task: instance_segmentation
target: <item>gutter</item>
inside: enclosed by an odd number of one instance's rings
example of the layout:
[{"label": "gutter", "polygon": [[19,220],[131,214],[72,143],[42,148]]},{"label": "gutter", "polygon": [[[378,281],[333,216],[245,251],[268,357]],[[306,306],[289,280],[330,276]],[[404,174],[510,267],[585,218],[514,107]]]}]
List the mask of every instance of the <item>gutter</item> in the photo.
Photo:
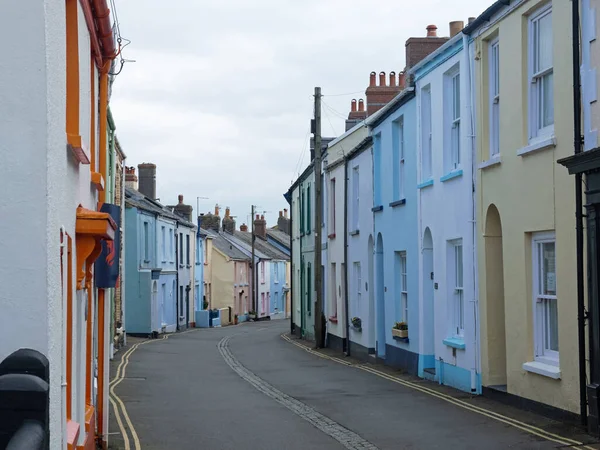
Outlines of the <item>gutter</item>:
[{"label": "gutter", "polygon": [[90,38],[90,44],[92,48],[92,52],[97,68],[102,70],[105,62],[114,59],[117,53],[112,27],[110,21],[110,11],[107,5],[107,0],[78,0],[83,11]]},{"label": "gutter", "polygon": [[489,7],[472,22],[462,29],[462,33],[466,35],[471,35],[471,33],[482,25],[489,21],[494,15],[504,7],[510,5],[511,0],[498,0],[493,4]]}]

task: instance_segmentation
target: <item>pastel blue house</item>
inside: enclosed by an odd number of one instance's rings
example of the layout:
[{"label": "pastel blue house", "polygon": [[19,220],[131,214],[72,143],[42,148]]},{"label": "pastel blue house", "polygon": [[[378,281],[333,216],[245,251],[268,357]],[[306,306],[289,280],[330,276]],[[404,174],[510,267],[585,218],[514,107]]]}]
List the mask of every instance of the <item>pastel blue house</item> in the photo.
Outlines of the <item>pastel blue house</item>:
[{"label": "pastel blue house", "polygon": [[270,271],[271,269],[270,280],[271,285],[270,288],[271,295],[270,310],[270,315],[271,319],[283,319],[286,315],[285,307],[286,307],[285,301],[287,289],[286,284],[286,260],[274,259],[270,263]]},{"label": "pastel blue house", "polygon": [[[387,105],[367,120],[373,139],[373,197],[374,233],[369,245],[373,252],[373,290],[376,331],[375,335],[377,357],[384,360],[386,364],[401,367],[415,375],[421,372],[423,364],[419,355],[420,343],[419,285],[418,258],[419,251],[418,238],[417,185],[416,169],[417,165],[416,144],[417,131],[416,117],[417,113],[414,89],[408,86]],[[408,326],[408,339],[394,336],[392,330],[396,322],[406,322]]]},{"label": "pastel blue house", "polygon": [[205,242],[206,234],[202,232],[200,225],[200,220],[198,220],[198,226],[196,235],[195,258],[194,283],[194,320],[195,326],[200,327],[201,322],[203,321],[206,314],[202,312],[204,309],[204,265]]},{"label": "pastel blue house", "polygon": [[160,312],[159,316],[160,326],[158,332],[176,332],[177,275],[177,267],[175,259],[175,250],[177,231],[177,221],[171,218],[159,214],[156,218],[156,236],[157,262],[156,266],[160,268],[160,272],[157,287],[158,291],[157,296],[158,308]]}]

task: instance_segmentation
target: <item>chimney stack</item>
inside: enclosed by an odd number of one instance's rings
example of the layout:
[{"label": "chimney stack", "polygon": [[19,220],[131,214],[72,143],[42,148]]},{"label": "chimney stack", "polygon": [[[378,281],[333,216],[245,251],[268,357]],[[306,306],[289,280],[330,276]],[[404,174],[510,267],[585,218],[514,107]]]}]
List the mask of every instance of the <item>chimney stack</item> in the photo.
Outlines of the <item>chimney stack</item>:
[{"label": "chimney stack", "polygon": [[248,230],[248,227],[245,223],[240,226],[240,231],[245,232],[249,231]]},{"label": "chimney stack", "polygon": [[178,201],[180,205],[183,204],[183,195],[179,194],[178,199]]},{"label": "chimney stack", "polygon": [[225,216],[222,221],[222,230],[231,234],[234,234],[235,228],[235,221],[230,215],[230,208],[226,206],[226,211]]},{"label": "chimney stack", "polygon": [[464,22],[462,21],[453,21],[449,23],[450,38],[452,38],[462,31],[464,27]]},{"label": "chimney stack", "polygon": [[260,215],[260,217],[257,213],[254,223],[254,232],[255,236],[259,237],[264,240],[266,240],[267,236],[266,229],[266,222],[264,218],[264,215]]},{"label": "chimney stack", "polygon": [[[371,85],[365,90],[367,107],[366,108],[366,117],[370,116],[390,102],[401,90],[400,86],[395,83],[395,72],[391,72],[389,75],[390,84],[386,86],[386,74],[382,71],[379,76],[380,80],[379,86],[376,86],[372,83],[375,72],[371,72]],[[360,109],[360,103],[359,105],[359,111]]]},{"label": "chimney stack", "polygon": [[450,39],[446,37],[437,37],[437,26],[433,25],[429,25],[426,29],[427,33],[426,37],[412,37],[407,40],[405,44],[406,58],[405,56],[406,66],[404,70],[406,72]]},{"label": "chimney stack", "polygon": [[288,213],[287,209],[283,209],[285,210],[279,212],[279,217],[277,222],[277,226],[278,230],[287,234],[288,235],[290,235],[290,221],[288,217]]},{"label": "chimney stack", "polygon": [[169,206],[169,208],[173,208],[174,212],[178,215],[186,220],[191,222],[193,213],[193,207],[189,205],[183,203],[184,198],[182,194],[179,194],[178,199],[178,205]]},{"label": "chimney stack", "polygon": [[126,186],[132,189],[138,190],[138,178],[135,173],[136,168],[132,166],[130,167],[125,167],[125,180]]},{"label": "chimney stack", "polygon": [[476,20],[476,17],[469,17],[468,20],[468,24],[472,24],[471,23]]},{"label": "chimney stack", "polygon": [[138,165],[139,181],[139,192],[149,199],[156,200],[156,165],[152,163],[144,163]]},{"label": "chimney stack", "polygon": [[347,131],[353,127],[357,124],[366,119],[367,116],[364,110],[364,103],[363,99],[359,99],[358,104],[358,110],[357,107],[357,100],[352,98],[351,105],[351,110],[346,121],[345,126],[345,131]]}]

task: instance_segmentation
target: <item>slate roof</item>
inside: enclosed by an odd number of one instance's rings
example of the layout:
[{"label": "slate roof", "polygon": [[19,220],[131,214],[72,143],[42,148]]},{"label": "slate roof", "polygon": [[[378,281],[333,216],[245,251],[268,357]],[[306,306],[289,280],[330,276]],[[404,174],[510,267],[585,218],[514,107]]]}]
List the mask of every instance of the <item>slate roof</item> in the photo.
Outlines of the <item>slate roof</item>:
[{"label": "slate roof", "polygon": [[[265,255],[270,259],[279,260],[289,260],[288,256],[273,245],[269,243],[261,238],[257,236],[255,240],[255,250],[257,250]],[[234,237],[247,244],[251,246],[251,232],[245,232],[237,230],[234,233]]]},{"label": "slate roof", "polygon": [[271,229],[267,229],[267,235],[275,240],[287,248],[290,248],[291,244],[291,237],[287,234],[284,232],[274,228],[269,228]]},{"label": "slate roof", "polygon": [[186,220],[173,212],[158,202],[148,198],[138,191],[129,187],[125,187],[126,205],[133,207],[174,220],[181,224],[191,228],[196,228],[196,225]]},{"label": "slate roof", "polygon": [[[252,255],[252,248],[251,243],[243,240],[236,236],[226,232],[222,233],[223,237],[232,243],[236,246],[250,259]],[[265,254],[255,247],[255,262],[258,262],[260,260],[268,260],[272,258]]]},{"label": "slate roof", "polygon": [[212,238],[213,247],[217,249],[230,258],[234,260],[250,260],[250,258],[241,250],[236,246],[230,242],[220,233],[212,231],[206,231],[208,237]]}]

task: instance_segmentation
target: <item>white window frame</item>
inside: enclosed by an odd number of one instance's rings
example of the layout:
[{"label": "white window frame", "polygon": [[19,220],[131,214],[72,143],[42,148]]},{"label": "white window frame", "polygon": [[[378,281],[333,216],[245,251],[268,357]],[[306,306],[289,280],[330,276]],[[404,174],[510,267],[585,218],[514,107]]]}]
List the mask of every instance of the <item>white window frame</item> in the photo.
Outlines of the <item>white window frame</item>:
[{"label": "white window frame", "polygon": [[360,182],[359,184],[360,176],[360,170],[358,165],[353,168],[353,178],[352,182],[353,196],[353,210],[352,208],[353,219],[352,217],[354,231],[359,231],[359,223],[360,199]]},{"label": "white window frame", "polygon": [[[535,67],[536,63],[535,58],[536,53],[535,48],[536,38],[535,34],[536,26],[540,19],[548,15],[552,16],[552,5],[548,4],[538,10],[530,16],[528,24],[528,67],[529,89],[529,106],[528,116],[530,141],[550,137],[554,132],[554,108],[552,124],[543,127],[542,122],[540,103],[543,99],[542,87],[543,77],[553,73],[553,60],[550,67],[537,71]],[[554,87],[555,83],[553,77],[552,86],[552,98],[554,104]],[[553,42],[550,44],[553,50]]]},{"label": "white window frame", "polygon": [[144,262],[149,262],[150,258],[150,253],[149,232],[149,222],[144,220],[143,225],[143,242],[144,254],[143,258]]},{"label": "white window frame", "polygon": [[399,252],[400,287],[400,306],[402,314],[402,320],[408,325],[408,297],[407,274],[407,255],[405,251]]},{"label": "white window frame", "polygon": [[166,228],[165,226],[161,226],[161,238],[162,256],[162,262],[166,262]]},{"label": "white window frame", "polygon": [[402,116],[397,120],[398,132],[398,165],[399,163],[398,172],[398,192],[399,196],[398,200],[401,200],[405,198],[405,152],[404,129],[404,116]]},{"label": "white window frame", "polygon": [[460,71],[456,70],[450,77],[451,92],[450,131],[451,140],[450,138],[450,169],[454,170],[460,168],[461,159],[460,155],[461,147],[461,129],[460,125],[461,113],[460,109],[461,107],[460,97],[461,93],[460,84]]},{"label": "white window frame", "polygon": [[260,263],[260,268],[261,284],[264,284],[265,282],[265,263],[266,262],[262,261]]},{"label": "white window frame", "polygon": [[500,120],[500,62],[499,58],[500,46],[499,38],[494,38],[488,45],[489,71],[489,146],[490,158],[498,157],[500,150],[500,132],[499,128]]},{"label": "white window frame", "polygon": [[[433,178],[432,167],[433,169],[432,160],[432,98],[431,85],[429,84],[421,89],[421,183],[429,180]],[[423,101],[427,98],[427,102]]]},{"label": "white window frame", "polygon": [[279,269],[278,271],[279,266],[277,262],[276,262],[272,264],[274,264],[274,283],[277,284],[279,283]]},{"label": "white window frame", "polygon": [[329,236],[335,235],[336,231],[336,199],[335,200],[336,192],[336,177],[330,179],[329,184],[330,187],[329,192],[330,204],[331,206],[329,210],[330,211],[329,230]]},{"label": "white window frame", "polygon": [[[532,281],[533,293],[534,329],[534,343],[535,361],[555,366],[559,366],[559,351],[549,349],[545,347],[546,323],[544,317],[546,312],[545,308],[545,304],[550,301],[556,301],[558,310],[558,300],[557,295],[548,295],[542,293],[540,287],[543,268],[541,260],[540,246],[547,243],[555,243],[554,255],[555,261],[554,260],[555,270],[554,275],[555,291],[556,293],[556,263],[557,259],[556,250],[556,238],[554,232],[545,232],[543,233],[535,233],[532,237],[532,252],[533,274]],[[560,332],[557,328],[558,333],[557,340],[560,338]]]},{"label": "white window frame", "polygon": [[456,337],[464,338],[465,320],[465,303],[464,280],[464,248],[462,238],[451,242],[452,248],[452,255],[453,261],[452,265],[453,271],[452,277],[453,283],[453,332]]},{"label": "white window frame", "polygon": [[170,261],[173,262],[174,260],[174,230],[170,228],[169,230],[170,244]]},{"label": "white window frame", "polygon": [[361,265],[360,261],[356,261],[353,265],[354,272],[355,288],[355,304],[354,313],[357,317],[360,311],[360,307],[362,302],[361,297],[362,278],[361,269]]}]

